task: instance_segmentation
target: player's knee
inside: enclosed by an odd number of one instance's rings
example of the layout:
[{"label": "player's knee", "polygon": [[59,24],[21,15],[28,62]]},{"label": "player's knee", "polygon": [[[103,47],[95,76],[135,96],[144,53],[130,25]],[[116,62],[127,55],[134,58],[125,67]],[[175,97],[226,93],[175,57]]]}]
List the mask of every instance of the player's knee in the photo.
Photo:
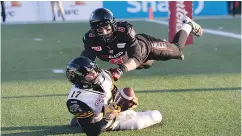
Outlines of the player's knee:
[{"label": "player's knee", "polygon": [[118,118],[128,118],[126,117],[131,118],[136,118],[137,114],[134,110],[125,110],[127,111],[123,111],[119,114]]}]

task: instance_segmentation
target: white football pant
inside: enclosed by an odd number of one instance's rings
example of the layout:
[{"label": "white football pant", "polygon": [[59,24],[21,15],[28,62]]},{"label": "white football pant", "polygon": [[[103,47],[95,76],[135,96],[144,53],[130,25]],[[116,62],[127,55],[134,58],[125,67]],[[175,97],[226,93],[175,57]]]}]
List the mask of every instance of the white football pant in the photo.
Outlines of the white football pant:
[{"label": "white football pant", "polygon": [[149,110],[142,112],[136,112],[133,110],[128,110],[121,112],[119,116],[117,117],[112,129],[113,130],[117,131],[118,130],[130,130],[143,129],[153,125],[161,122],[162,121],[162,117],[161,113],[157,110]]}]

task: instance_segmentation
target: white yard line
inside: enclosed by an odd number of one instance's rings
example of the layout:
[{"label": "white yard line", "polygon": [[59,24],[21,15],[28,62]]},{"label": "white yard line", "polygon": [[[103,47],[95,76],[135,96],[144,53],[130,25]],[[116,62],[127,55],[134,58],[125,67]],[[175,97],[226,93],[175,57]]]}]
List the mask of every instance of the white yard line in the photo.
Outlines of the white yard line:
[{"label": "white yard line", "polygon": [[65,73],[65,70],[63,69],[53,69],[52,72],[55,73],[60,74]]},{"label": "white yard line", "polygon": [[[222,31],[216,30],[211,29],[203,28],[203,31],[206,33],[217,35],[222,36],[234,38],[239,39],[241,39],[241,35],[239,34],[237,34],[229,32]],[[157,20],[149,20],[147,19],[146,21],[155,23],[164,25],[168,26],[168,22],[167,21]]]},{"label": "white yard line", "polygon": [[41,38],[33,38],[34,41],[41,41],[43,39]]},{"label": "white yard line", "polygon": [[229,32],[222,31],[210,29],[203,28],[203,31],[210,34],[218,35],[223,36],[230,37],[238,39],[241,39],[241,35],[239,34],[237,34]]}]

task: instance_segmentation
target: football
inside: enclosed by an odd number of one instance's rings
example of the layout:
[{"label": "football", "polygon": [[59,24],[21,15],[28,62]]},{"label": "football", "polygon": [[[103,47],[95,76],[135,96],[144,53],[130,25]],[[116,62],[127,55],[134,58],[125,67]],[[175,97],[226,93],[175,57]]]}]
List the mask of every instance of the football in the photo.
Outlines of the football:
[{"label": "football", "polygon": [[135,95],[134,90],[131,88],[125,88],[118,90],[118,91],[115,97],[114,101],[119,107],[120,105],[121,111],[124,111],[130,108],[133,108],[133,106],[137,105],[137,99]]}]

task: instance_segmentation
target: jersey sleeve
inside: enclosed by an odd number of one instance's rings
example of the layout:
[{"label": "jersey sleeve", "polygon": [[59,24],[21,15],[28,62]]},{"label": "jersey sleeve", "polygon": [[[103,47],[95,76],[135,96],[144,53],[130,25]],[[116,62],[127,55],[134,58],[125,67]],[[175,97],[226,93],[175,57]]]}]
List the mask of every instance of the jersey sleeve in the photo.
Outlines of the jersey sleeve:
[{"label": "jersey sleeve", "polygon": [[129,58],[133,58],[135,61],[138,66],[141,62],[142,64],[142,59],[141,46],[139,44],[137,38],[136,40],[136,35],[135,31],[130,23],[129,25],[128,23],[128,29],[127,36],[128,46],[129,44],[127,52],[129,57]]},{"label": "jersey sleeve", "polygon": [[95,52],[88,48],[84,46],[86,48],[82,51],[81,56],[82,56],[86,57],[93,61],[95,61],[97,56],[96,56]]},{"label": "jersey sleeve", "polygon": [[67,102],[67,106],[70,113],[71,113],[75,116],[83,131],[88,136],[97,136],[103,131],[105,127],[108,122],[103,119],[98,122],[92,123],[91,121],[93,120],[94,116],[94,114],[90,107],[84,103],[78,100],[73,99],[69,99]]},{"label": "jersey sleeve", "polygon": [[108,122],[103,119],[101,121],[94,123],[90,123],[89,124],[88,119],[84,118],[77,118],[78,123],[80,124],[82,129],[87,136],[97,136],[101,134],[101,133],[104,129],[104,127]]},{"label": "jersey sleeve", "polygon": [[84,44],[84,49],[81,54],[81,56],[84,56],[92,60],[92,61],[96,61],[95,60],[97,56],[96,52],[91,48],[92,42],[90,38],[89,39],[90,34],[91,33],[87,34],[82,38],[82,40]]}]

